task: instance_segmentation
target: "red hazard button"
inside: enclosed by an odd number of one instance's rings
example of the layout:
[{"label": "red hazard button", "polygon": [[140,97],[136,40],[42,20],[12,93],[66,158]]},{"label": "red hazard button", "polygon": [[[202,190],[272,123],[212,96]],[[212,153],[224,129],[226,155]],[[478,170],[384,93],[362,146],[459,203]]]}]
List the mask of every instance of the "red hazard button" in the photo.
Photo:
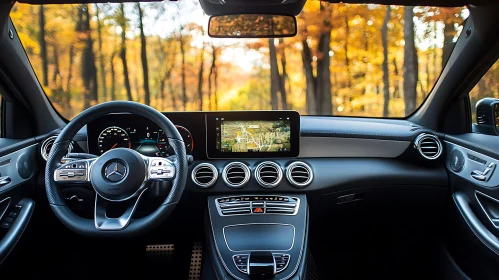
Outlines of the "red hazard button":
[{"label": "red hazard button", "polygon": [[264,210],[262,208],[258,207],[257,208],[253,208],[253,213],[264,213]]}]

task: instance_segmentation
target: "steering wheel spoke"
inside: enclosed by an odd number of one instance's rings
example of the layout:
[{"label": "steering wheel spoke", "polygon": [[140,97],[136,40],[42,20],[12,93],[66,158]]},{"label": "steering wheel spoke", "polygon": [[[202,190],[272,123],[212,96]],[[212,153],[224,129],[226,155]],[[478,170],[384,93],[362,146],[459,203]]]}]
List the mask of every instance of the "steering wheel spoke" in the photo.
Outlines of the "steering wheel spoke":
[{"label": "steering wheel spoke", "polygon": [[92,166],[96,159],[92,158],[93,159],[87,159],[77,160],[71,161],[62,165],[55,169],[54,174],[54,178],[55,182],[61,183],[82,184],[86,184],[90,183],[90,174]]},{"label": "steering wheel spoke", "polygon": [[96,194],[94,216],[95,226],[98,230],[107,231],[113,231],[122,230],[127,227],[130,222],[133,215],[134,214],[142,196],[147,189],[147,187],[140,192],[138,196],[133,197],[126,201],[130,204],[125,211],[120,217],[114,218],[108,218],[107,211],[108,207],[112,202],[103,198],[98,194]]},{"label": "steering wheel spoke", "polygon": [[147,171],[146,180],[151,181],[166,181],[173,180],[176,175],[176,168],[174,164],[170,159],[159,157],[144,157],[145,163],[146,161]]}]

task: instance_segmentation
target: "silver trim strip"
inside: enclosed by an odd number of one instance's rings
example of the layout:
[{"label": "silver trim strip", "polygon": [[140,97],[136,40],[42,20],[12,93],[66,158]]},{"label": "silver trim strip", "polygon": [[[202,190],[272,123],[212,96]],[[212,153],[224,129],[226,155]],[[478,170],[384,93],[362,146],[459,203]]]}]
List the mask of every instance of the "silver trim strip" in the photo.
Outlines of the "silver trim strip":
[{"label": "silver trim strip", "polygon": [[[242,224],[236,224],[224,226],[222,230],[223,232],[225,243],[230,252],[258,252],[265,251],[282,252],[286,252],[292,250],[293,247],[295,242],[296,232],[295,226],[291,224],[273,223],[246,223]],[[250,225],[268,225],[287,226],[291,226],[293,229],[293,238],[292,243],[289,249],[283,250],[267,250],[269,249],[263,250],[232,250],[228,244],[225,233],[225,229],[229,227],[244,226],[248,226]]]}]

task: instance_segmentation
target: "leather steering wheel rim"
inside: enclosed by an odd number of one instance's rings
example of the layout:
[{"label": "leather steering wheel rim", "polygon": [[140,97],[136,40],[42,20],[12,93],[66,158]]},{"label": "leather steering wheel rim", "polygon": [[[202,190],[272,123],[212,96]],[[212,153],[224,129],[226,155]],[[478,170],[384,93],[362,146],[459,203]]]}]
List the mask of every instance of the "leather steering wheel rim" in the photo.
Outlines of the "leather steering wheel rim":
[{"label": "leather steering wheel rim", "polygon": [[[140,235],[156,227],[167,218],[180,199],[186,183],[188,172],[188,167],[184,142],[174,124],[163,114],[153,108],[139,103],[127,101],[111,101],[94,106],[82,112],[66,125],[56,139],[47,160],[45,175],[45,182],[47,197],[52,210],[61,222],[70,229],[82,235],[94,237],[127,237]],[[154,212],[147,216],[139,219],[132,219],[122,230],[102,230],[98,229],[94,220],[82,218],[72,212],[65,202],[55,178],[54,173],[59,166],[61,160],[67,152],[68,147],[73,138],[82,127],[93,120],[112,113],[131,113],[143,116],[157,124],[164,132],[176,156],[176,160],[172,162],[175,168],[175,177],[173,178],[171,191],[159,207]],[[96,193],[96,203],[100,195]]]}]

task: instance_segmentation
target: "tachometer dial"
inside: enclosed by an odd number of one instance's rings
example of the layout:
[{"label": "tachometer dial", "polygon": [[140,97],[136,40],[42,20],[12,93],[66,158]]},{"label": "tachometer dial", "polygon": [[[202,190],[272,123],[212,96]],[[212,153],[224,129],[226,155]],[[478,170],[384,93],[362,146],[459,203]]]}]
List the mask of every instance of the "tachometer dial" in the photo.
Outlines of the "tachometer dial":
[{"label": "tachometer dial", "polygon": [[[164,132],[160,129],[158,137],[158,141],[157,143],[158,149],[160,152],[161,156],[169,156],[175,153],[173,151],[168,142],[168,139]],[[194,142],[191,134],[189,130],[182,126],[176,125],[176,127],[180,134],[185,144],[186,152],[187,154],[191,154],[194,146]]]},{"label": "tachometer dial", "polygon": [[121,147],[122,148],[131,148],[131,142],[128,133],[123,129],[118,127],[112,126],[114,127],[109,127],[103,130],[100,134],[98,138],[98,144],[99,152],[102,154],[107,151],[112,149]]}]

